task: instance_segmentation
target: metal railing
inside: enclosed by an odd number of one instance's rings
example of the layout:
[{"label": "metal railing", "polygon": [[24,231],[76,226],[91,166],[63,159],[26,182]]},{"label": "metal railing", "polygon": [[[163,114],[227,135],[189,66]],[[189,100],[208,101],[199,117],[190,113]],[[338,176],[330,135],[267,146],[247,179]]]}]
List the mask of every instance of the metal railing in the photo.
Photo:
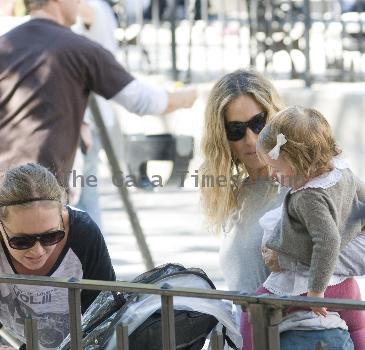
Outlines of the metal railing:
[{"label": "metal railing", "polygon": [[[89,280],[81,280],[45,277],[33,277],[18,275],[1,275],[0,283],[46,286],[68,289],[69,316],[70,326],[71,350],[82,350],[81,314],[80,289],[161,295],[162,327],[162,338],[163,350],[176,350],[175,339],[175,332],[173,298],[179,296],[197,298],[227,300],[244,307],[248,310],[252,327],[253,350],[280,350],[279,324],[282,319],[282,309],[289,307],[298,307],[309,308],[315,306],[323,306],[328,308],[365,310],[365,302],[340,299],[325,299],[302,297],[281,297],[273,295],[248,295],[235,292],[215,290],[205,290],[189,288],[169,288],[168,284],[161,287],[150,284],[145,284],[125,282],[112,282]],[[38,342],[36,321],[30,317],[25,320],[26,350],[38,350]],[[128,333],[126,325],[121,325],[117,330],[117,342],[116,349],[121,350],[128,350]],[[223,344],[222,335],[215,333],[211,339],[212,350],[223,350]]]},{"label": "metal railing", "polygon": [[[161,11],[158,0],[152,0],[151,18],[147,18],[141,6],[136,6],[133,18],[122,16],[121,28],[125,30],[137,27],[134,41],[136,49],[131,48],[129,40],[121,39],[121,44],[125,57],[125,63],[132,69],[148,72],[170,72],[175,80],[190,81],[207,81],[238,68],[252,66],[273,77],[303,79],[308,86],[313,81],[333,80],[342,81],[362,81],[365,76],[364,54],[365,50],[365,0],[190,0],[186,0],[184,7],[179,0],[172,0],[170,8]],[[119,0],[119,3],[123,9],[123,0]]]}]

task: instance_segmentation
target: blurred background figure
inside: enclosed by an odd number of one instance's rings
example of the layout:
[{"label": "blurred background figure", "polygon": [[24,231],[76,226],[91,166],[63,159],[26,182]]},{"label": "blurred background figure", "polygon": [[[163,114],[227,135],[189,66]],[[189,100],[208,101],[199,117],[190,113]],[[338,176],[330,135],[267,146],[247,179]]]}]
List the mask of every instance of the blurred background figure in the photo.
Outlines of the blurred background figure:
[{"label": "blurred background figure", "polygon": [[[118,49],[118,43],[114,33],[118,27],[118,23],[111,7],[107,1],[103,0],[82,0],[80,4],[79,11],[78,21],[73,27],[74,31],[87,37],[91,40],[95,41],[108,50],[116,57]],[[99,152],[101,148],[101,142],[89,108],[87,108],[81,130],[81,146],[75,159],[74,171],[81,172],[84,177],[94,176],[98,179],[98,174]],[[72,200],[77,207],[88,212],[98,225],[102,225],[99,201],[99,195],[98,186],[89,186],[85,185],[78,189],[73,186],[70,187],[73,193]],[[105,123],[115,147],[117,154],[120,155],[119,159],[123,164],[123,135],[121,128],[114,111],[110,103],[100,96],[96,96],[97,102]],[[145,187],[150,185],[147,175],[147,165],[145,162],[140,168],[140,172],[139,176],[144,179],[145,183]]]},{"label": "blurred background figure", "polygon": [[116,56],[118,48],[118,43],[115,37],[115,32],[118,27],[118,23],[110,3],[105,0],[81,0],[77,22],[73,27],[76,32],[85,36],[97,42]]},{"label": "blurred background figure", "polygon": [[[118,43],[115,37],[115,31],[118,26],[117,21],[111,7],[107,1],[103,0],[82,0],[79,9],[79,15],[76,24],[71,28],[77,33],[85,36],[91,40],[95,41],[111,52],[115,56],[117,55]],[[98,171],[99,153],[101,149],[101,144],[98,132],[89,108],[86,109],[81,134],[81,143],[75,159],[74,169],[78,174],[82,174],[86,179],[89,175],[98,177]],[[72,201],[75,206],[87,212],[101,228],[102,225],[98,186],[92,187],[86,185],[80,188],[73,186],[73,191],[74,197]],[[96,96],[97,102],[105,123],[110,133],[115,136],[114,141],[122,142],[122,135],[117,118],[111,104],[106,100],[100,96]]]},{"label": "blurred background figure", "polygon": [[348,12],[364,12],[365,10],[365,1],[363,0],[342,0],[341,3],[342,7],[342,11],[343,13]]}]

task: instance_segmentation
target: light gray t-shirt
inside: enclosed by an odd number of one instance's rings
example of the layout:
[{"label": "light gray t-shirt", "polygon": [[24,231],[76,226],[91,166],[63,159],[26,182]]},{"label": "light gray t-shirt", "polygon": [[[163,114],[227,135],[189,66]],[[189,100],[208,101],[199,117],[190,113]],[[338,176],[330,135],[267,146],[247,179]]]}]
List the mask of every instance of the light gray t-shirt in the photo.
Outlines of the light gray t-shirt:
[{"label": "light gray t-shirt", "polygon": [[[37,321],[39,344],[39,350],[52,350],[57,348],[69,332],[68,289],[48,286],[40,286],[16,284],[8,284],[2,283],[0,287],[0,321],[19,341],[24,342],[24,320],[27,315],[31,315]],[[48,274],[49,277],[60,278],[69,278],[114,281],[115,275],[104,239],[99,229],[87,213],[67,206],[69,215],[70,229],[66,244],[56,263]],[[17,273],[10,256],[3,241],[0,241],[0,274],[16,275]],[[84,290],[81,293],[81,311],[84,313],[89,305],[93,302],[100,292]]]},{"label": "light gray t-shirt", "polygon": [[261,180],[256,182],[252,182],[246,181],[242,188],[239,198],[241,204],[240,217],[229,231],[223,234],[219,256],[221,269],[228,286],[229,290],[236,290],[249,293],[254,293],[259,286],[265,281],[270,272],[265,266],[261,253],[261,247],[263,230],[259,224],[260,217],[266,212],[281,205],[287,190],[283,188],[278,194],[278,186],[272,182],[267,180]]}]

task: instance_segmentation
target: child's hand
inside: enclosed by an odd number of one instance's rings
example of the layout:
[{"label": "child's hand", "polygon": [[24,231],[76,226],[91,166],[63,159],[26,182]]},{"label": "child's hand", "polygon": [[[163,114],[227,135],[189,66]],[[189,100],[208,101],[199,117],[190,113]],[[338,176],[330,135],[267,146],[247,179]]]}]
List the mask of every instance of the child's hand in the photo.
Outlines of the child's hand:
[{"label": "child's hand", "polygon": [[[314,313],[319,316],[323,316],[326,317],[328,313],[326,308],[324,307],[313,307],[311,308]],[[324,292],[322,292],[308,291],[307,296],[310,297],[315,297],[324,298]]]},{"label": "child's hand", "polygon": [[272,250],[265,247],[262,247],[262,251],[261,249],[263,259],[266,266],[273,272],[280,272],[281,270],[281,268],[278,261],[278,254],[277,252]]},{"label": "child's hand", "polygon": [[262,256],[265,264],[271,271],[276,272],[282,271],[281,270],[281,269],[278,262],[278,256],[277,252],[274,251],[265,247],[262,247]]}]

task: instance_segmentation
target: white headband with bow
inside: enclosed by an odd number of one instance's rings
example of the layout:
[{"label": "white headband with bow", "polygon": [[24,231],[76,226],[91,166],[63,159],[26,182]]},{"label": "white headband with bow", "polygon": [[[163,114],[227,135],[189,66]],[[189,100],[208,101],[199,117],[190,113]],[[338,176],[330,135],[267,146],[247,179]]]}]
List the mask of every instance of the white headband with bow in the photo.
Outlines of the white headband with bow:
[{"label": "white headband with bow", "polygon": [[277,160],[279,156],[281,146],[285,144],[287,141],[287,140],[284,134],[281,133],[277,135],[277,143],[275,147],[268,153],[268,156],[273,160]]}]

